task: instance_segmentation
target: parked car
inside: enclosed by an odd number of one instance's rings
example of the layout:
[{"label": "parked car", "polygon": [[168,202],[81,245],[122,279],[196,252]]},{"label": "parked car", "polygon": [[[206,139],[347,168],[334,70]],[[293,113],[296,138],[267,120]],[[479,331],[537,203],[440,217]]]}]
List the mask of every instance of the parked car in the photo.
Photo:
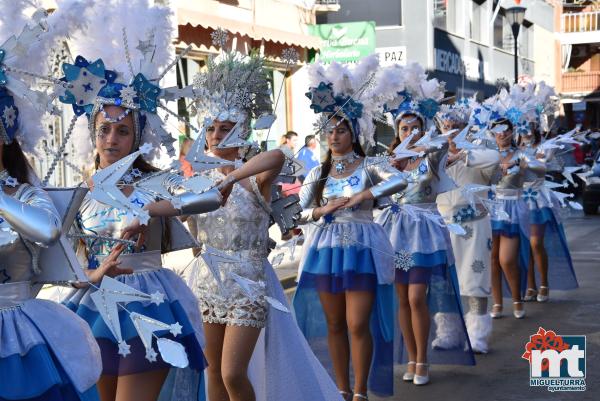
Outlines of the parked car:
[{"label": "parked car", "polygon": [[596,214],[600,205],[600,150],[598,150],[594,156],[594,158],[589,158],[585,161],[591,165],[591,174],[585,176],[583,185],[582,196],[582,201],[585,215]]}]

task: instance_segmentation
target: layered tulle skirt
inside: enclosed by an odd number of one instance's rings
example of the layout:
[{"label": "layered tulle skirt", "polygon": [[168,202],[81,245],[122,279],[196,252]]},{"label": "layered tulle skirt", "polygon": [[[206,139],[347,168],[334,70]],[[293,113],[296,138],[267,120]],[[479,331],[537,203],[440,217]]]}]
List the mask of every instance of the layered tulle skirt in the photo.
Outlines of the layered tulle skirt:
[{"label": "layered tulle skirt", "polygon": [[[135,301],[122,304],[125,308],[119,308],[119,320],[123,339],[130,347],[131,354],[124,356],[120,355],[117,341],[100,314],[91,297],[96,290],[92,287],[75,291],[63,302],[88,323],[101,349],[103,366],[103,374],[114,375],[127,375],[162,369],[173,368],[159,355],[153,363],[147,359],[145,348],[129,315],[132,311],[170,325],[178,323],[182,326],[181,333],[175,336],[167,330],[158,331],[154,334],[160,338],[167,338],[181,344],[185,349],[189,362],[188,368],[200,374],[206,365],[202,347],[204,343],[201,318],[197,301],[192,292],[182,279],[172,271],[160,266],[160,253],[156,255],[135,254],[126,256],[131,258],[122,264],[134,269],[134,273],[116,276],[116,280],[146,294],[160,293],[164,295],[164,301],[158,305],[149,301]],[[148,257],[154,261],[154,266],[149,268]]]},{"label": "layered tulle skirt", "polygon": [[[376,220],[383,227],[389,238],[396,256],[395,265],[395,282],[402,285],[419,284],[427,284],[427,302],[432,321],[429,340],[428,359],[431,363],[444,364],[458,364],[471,365],[475,364],[463,317],[459,286],[457,277],[449,232],[443,220],[437,211],[435,204],[408,205],[393,204],[383,211]],[[402,335],[397,326],[399,342],[396,348],[396,357],[398,362],[407,362],[407,355],[404,349]]]},{"label": "layered tulle skirt", "polygon": [[95,384],[101,374],[101,364],[100,351],[85,322],[63,306],[50,301],[29,298],[30,286],[28,282],[0,284],[0,400],[80,401],[97,401],[98,397]]},{"label": "layered tulle skirt", "polygon": [[[530,214],[528,205],[522,195],[520,190],[504,190],[498,189],[495,195],[495,200],[496,208],[491,216],[492,232],[494,236],[502,236],[510,238],[519,238],[519,253],[518,262],[520,274],[520,291],[523,296],[527,287],[527,277],[530,255]],[[505,296],[509,297],[511,294],[508,285],[505,285],[503,290]]]},{"label": "layered tulle skirt", "polygon": [[316,355],[333,377],[333,372],[327,346],[327,327],[324,313],[319,298],[319,292],[338,294],[348,291],[368,291],[375,294],[375,300],[370,319],[370,329],[373,339],[374,349],[368,385],[371,392],[382,395],[391,395],[393,391],[393,338],[394,334],[393,321],[393,251],[382,227],[369,220],[340,220],[311,228],[311,234],[306,238],[300,263],[301,273],[293,303],[298,324]]},{"label": "layered tulle skirt", "polygon": [[[556,197],[552,192],[542,187],[532,186],[524,190],[523,197],[526,202],[529,209],[530,225],[530,236],[533,237],[543,238],[544,243],[544,247],[548,256],[548,280],[550,288],[562,290],[567,290],[577,288],[578,284],[567,242],[560,216],[560,203]],[[536,268],[536,282],[539,283],[539,272]]]}]

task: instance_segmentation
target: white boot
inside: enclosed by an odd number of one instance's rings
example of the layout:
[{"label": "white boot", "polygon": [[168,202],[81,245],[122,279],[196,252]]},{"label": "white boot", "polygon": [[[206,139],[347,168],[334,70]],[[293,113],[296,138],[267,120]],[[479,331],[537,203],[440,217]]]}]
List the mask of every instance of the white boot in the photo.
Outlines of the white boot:
[{"label": "white boot", "polygon": [[442,312],[434,314],[434,321],[436,325],[436,336],[432,343],[432,348],[445,349],[450,349],[458,347],[462,347],[463,329],[461,320],[459,314],[449,313],[440,313]]},{"label": "white boot", "polygon": [[469,311],[465,316],[465,321],[472,348],[475,353],[488,353],[489,349],[488,342],[492,329],[492,319],[490,315],[486,313],[482,315],[479,315]]}]

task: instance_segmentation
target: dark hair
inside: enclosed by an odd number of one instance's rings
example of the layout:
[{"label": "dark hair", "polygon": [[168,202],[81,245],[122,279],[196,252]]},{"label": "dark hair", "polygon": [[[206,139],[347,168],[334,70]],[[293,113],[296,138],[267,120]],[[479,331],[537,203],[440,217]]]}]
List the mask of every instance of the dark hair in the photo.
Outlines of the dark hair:
[{"label": "dark hair", "polygon": [[394,129],[395,134],[396,134],[393,141],[392,142],[388,147],[388,154],[392,154],[394,150],[401,142],[399,131],[397,127],[398,127],[401,120],[408,116],[413,116],[419,120],[421,124],[421,129],[425,128],[424,127],[424,121],[419,115],[411,113],[405,113],[397,122],[393,123],[395,124]]},{"label": "dark hair", "polygon": [[31,184],[29,174],[33,171],[16,138],[11,144],[2,144],[2,162],[11,177],[15,178],[20,183],[26,183]]},{"label": "dark hair", "polygon": [[[541,142],[542,138],[542,136],[538,126],[534,124],[530,124],[530,129],[534,137],[534,140],[533,145],[537,145]],[[519,135],[518,141],[518,145],[522,145],[521,144],[523,140],[523,136]]]},{"label": "dark hair", "polygon": [[[143,159],[142,156],[138,156],[138,157],[134,162],[132,166],[134,168],[136,168],[145,173],[153,172],[157,172],[160,170]],[[98,169],[100,164],[100,159],[99,154],[96,154],[95,159],[95,169]]]},{"label": "dark hair", "polygon": [[299,135],[295,132],[293,131],[289,131],[283,136],[287,139],[293,139],[291,138],[296,137]]},{"label": "dark hair", "polygon": [[314,138],[315,140],[315,135],[307,135],[305,138],[305,146],[309,147],[308,146],[309,144]]},{"label": "dark hair", "polygon": [[[321,173],[316,187],[315,194],[315,201],[318,206],[322,206],[323,198],[323,193],[325,185],[326,180],[330,172],[332,164],[332,153],[329,148],[327,152],[326,158],[321,165]],[[365,153],[362,147],[359,142],[353,142],[353,151],[361,157],[365,157]],[[344,118],[343,122],[349,128],[348,122]],[[350,128],[348,132],[351,132]]]}]

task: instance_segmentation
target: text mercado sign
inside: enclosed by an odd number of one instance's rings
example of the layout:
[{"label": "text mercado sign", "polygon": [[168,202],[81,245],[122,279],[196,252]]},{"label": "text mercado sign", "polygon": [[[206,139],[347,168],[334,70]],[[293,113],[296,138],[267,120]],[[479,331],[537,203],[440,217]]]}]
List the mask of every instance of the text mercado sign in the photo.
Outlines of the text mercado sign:
[{"label": "text mercado sign", "polygon": [[321,38],[321,47],[318,59],[323,62],[356,62],[362,58],[375,52],[375,22],[370,21],[359,22],[313,25],[309,26],[311,35]]}]

